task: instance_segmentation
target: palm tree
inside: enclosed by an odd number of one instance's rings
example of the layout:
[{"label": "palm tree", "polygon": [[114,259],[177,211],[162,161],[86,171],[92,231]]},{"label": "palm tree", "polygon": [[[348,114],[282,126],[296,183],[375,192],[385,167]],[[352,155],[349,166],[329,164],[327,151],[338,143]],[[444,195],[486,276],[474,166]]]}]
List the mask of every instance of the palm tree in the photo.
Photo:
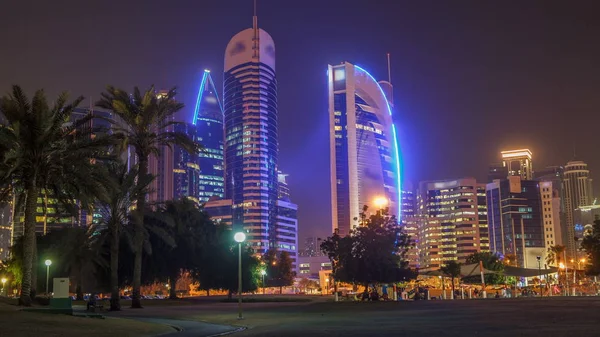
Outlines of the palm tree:
[{"label": "palm tree", "polygon": [[560,264],[561,258],[566,248],[565,246],[561,245],[553,245],[555,246],[548,247],[548,252],[546,258],[546,263],[549,265],[556,265]]},{"label": "palm tree", "polygon": [[94,117],[90,115],[74,123],[69,123],[71,112],[83,100],[79,97],[67,105],[68,95],[64,93],[60,94],[51,108],[48,103],[43,90],[36,91],[31,102],[19,86],[12,86],[12,93],[0,99],[0,111],[5,122],[0,128],[1,159],[0,164],[0,184],[3,196],[12,192],[23,194],[15,198],[23,201],[24,223],[23,271],[21,295],[21,303],[27,306],[31,305],[32,271],[35,249],[35,233],[37,200],[42,191],[51,193],[53,198],[68,209],[75,212],[78,206],[77,200],[85,207],[89,207],[91,201],[95,195],[101,194],[100,189],[103,178],[98,175],[94,167],[92,158],[100,158],[105,152],[108,140],[103,137],[91,137],[92,129],[81,127]]},{"label": "palm tree", "polygon": [[[122,121],[122,125],[116,124],[113,129],[115,137],[121,141],[122,148],[132,147],[137,155],[139,175],[140,180],[145,180],[149,174],[149,155],[159,155],[161,147],[177,145],[191,153],[195,153],[202,149],[200,145],[192,140],[184,133],[173,131],[175,125],[182,124],[173,120],[175,114],[185,106],[174,99],[176,92],[174,87],[163,95],[157,95],[154,87],[150,87],[143,95],[136,86],[131,96],[125,91],[112,86],[108,86],[100,101],[96,103],[98,107],[111,110]],[[144,214],[146,206],[146,199],[147,193],[141,193],[138,197],[134,214],[134,253],[133,290],[132,308],[141,308],[140,293],[142,266],[142,260],[144,241]]]},{"label": "palm tree", "polygon": [[100,224],[106,226],[108,231],[108,238],[110,246],[110,287],[111,291],[110,308],[111,311],[117,311],[121,309],[120,300],[118,266],[119,266],[119,255],[120,239],[123,227],[130,223],[130,209],[132,209],[139,195],[146,192],[147,187],[149,180],[136,182],[138,172],[136,166],[129,171],[125,163],[115,162],[106,164],[107,174],[111,179],[112,183],[107,186],[106,198],[99,203],[98,209],[101,216],[100,220]]},{"label": "palm tree", "polygon": [[455,261],[448,261],[444,266],[440,268],[443,273],[450,277],[451,277],[452,287],[452,298],[454,298],[455,288],[455,279],[456,277],[460,277],[461,273],[461,264]]}]

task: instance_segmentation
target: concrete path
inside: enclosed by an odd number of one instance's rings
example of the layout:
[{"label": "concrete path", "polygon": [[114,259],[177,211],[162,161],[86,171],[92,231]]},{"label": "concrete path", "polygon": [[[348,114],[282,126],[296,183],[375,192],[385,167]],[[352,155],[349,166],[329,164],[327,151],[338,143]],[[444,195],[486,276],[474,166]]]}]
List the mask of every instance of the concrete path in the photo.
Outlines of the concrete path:
[{"label": "concrete path", "polygon": [[[202,337],[221,336],[245,330],[245,328],[236,327],[227,325],[214,324],[198,321],[157,317],[152,317],[124,316],[116,314],[110,314],[109,316],[122,318],[123,319],[129,319],[151,323],[167,325],[173,327],[174,329],[172,333],[161,334],[160,337]],[[73,305],[74,312],[85,312],[86,308],[85,306],[77,305]],[[104,312],[104,314],[108,314],[108,312]]]},{"label": "concrete path", "polygon": [[163,337],[200,337],[221,336],[244,330],[244,328],[235,327],[231,326],[214,324],[196,321],[171,319],[136,317],[128,317],[125,319],[132,319],[152,323],[168,325],[176,329],[174,332],[160,335]]}]

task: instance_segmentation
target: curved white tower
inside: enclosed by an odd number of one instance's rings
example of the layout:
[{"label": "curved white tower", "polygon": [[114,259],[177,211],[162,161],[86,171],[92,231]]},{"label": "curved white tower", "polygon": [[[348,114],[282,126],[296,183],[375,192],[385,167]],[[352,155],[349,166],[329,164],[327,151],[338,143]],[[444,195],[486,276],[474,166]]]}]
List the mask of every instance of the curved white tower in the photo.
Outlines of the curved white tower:
[{"label": "curved white tower", "polygon": [[367,205],[372,211],[385,207],[389,208],[390,214],[400,219],[400,160],[396,132],[392,119],[392,107],[388,98],[391,94],[391,85],[389,81],[377,82],[366,70],[347,62],[336,66],[329,65],[328,72],[329,85],[330,151],[333,231],[338,230],[340,235],[347,235],[353,227],[358,224],[354,219],[358,217],[363,205]]}]

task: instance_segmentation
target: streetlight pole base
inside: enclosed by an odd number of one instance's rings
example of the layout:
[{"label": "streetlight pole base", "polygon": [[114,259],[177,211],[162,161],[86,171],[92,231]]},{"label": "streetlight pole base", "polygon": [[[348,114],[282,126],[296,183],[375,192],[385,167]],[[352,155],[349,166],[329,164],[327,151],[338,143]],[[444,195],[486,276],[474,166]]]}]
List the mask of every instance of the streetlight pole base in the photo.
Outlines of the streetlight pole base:
[{"label": "streetlight pole base", "polygon": [[244,317],[240,316],[236,319],[239,320],[244,320]]}]

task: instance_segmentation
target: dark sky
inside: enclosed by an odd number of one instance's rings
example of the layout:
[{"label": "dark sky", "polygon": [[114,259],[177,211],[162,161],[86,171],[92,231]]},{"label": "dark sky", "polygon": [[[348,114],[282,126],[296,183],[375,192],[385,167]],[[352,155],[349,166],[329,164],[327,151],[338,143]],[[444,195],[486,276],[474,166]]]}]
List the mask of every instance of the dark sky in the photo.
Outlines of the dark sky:
[{"label": "dark sky", "polygon": [[[326,78],[327,63],[337,64],[345,60],[363,67],[379,79],[387,77],[385,53],[392,54],[392,81],[395,86],[396,115],[406,179],[413,181],[471,176],[484,180],[488,163],[497,161],[501,149],[527,147],[534,152],[534,168],[564,164],[572,158],[575,146],[578,158],[588,162],[592,170],[600,170],[598,127],[600,108],[600,1],[497,1],[305,0],[301,1],[258,0],[259,26],[271,34],[276,45],[279,111],[280,168],[288,173],[293,200],[299,204],[300,238],[312,235],[324,236],[330,233],[330,207]],[[252,0],[155,1],[151,0],[103,1],[59,0],[53,1],[3,0],[0,13],[0,92],[7,93],[11,84],[21,84],[28,92],[44,87],[52,96],[62,89],[96,99],[107,83],[128,89],[155,84],[159,89],[177,85],[180,89],[179,98],[187,104],[187,113],[191,114],[202,69],[210,68],[219,87],[222,81],[224,50],[231,36],[252,25]]]}]

